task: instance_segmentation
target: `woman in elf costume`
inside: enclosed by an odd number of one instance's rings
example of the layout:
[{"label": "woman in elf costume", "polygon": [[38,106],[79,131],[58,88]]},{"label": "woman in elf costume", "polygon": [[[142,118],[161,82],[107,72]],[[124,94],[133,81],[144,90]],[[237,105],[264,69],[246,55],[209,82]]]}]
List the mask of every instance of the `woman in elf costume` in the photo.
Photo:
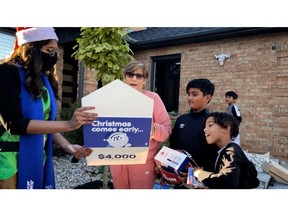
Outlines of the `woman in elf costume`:
[{"label": "woman in elf costume", "polygon": [[54,174],[52,156],[52,144],[53,142],[78,159],[85,157],[91,154],[92,150],[76,144],[69,143],[60,133],[77,129],[84,124],[90,124],[97,118],[97,114],[84,111],[96,109],[93,107],[83,107],[76,110],[71,120],[67,121],[55,121],[57,109],[56,99],[58,99],[58,84],[55,78],[54,69],[58,56],[58,38],[53,28],[47,27],[27,28],[17,29],[15,47],[14,52],[0,66],[0,189],[51,189],[55,188]]}]

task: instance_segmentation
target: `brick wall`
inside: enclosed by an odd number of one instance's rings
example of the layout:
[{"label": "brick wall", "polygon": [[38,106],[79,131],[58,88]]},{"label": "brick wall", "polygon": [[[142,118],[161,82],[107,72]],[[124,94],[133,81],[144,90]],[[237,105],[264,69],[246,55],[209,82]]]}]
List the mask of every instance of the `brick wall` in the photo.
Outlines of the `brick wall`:
[{"label": "brick wall", "polygon": [[[231,90],[236,91],[239,96],[237,103],[239,105],[243,119],[240,129],[241,145],[243,149],[258,153],[263,153],[270,152],[273,156],[283,160],[287,160],[288,152],[288,74],[288,33],[277,33],[255,36],[243,37],[227,39],[209,42],[196,43],[185,45],[139,51],[135,51],[134,58],[146,62],[147,68],[151,67],[151,56],[161,56],[173,54],[181,54],[181,65],[179,106],[179,110],[181,114],[185,113],[189,108],[187,104],[187,98],[185,90],[187,82],[194,78],[208,78],[216,85],[215,93],[208,107],[215,111],[225,111],[226,107],[225,99],[224,95],[226,91]],[[231,54],[230,58],[225,60],[223,65],[221,66],[214,56],[223,53]],[[147,87],[151,84],[147,83]]]},{"label": "brick wall", "polygon": [[62,92],[63,76],[63,72],[64,58],[63,60],[64,52],[63,47],[59,46],[60,52],[56,66],[56,72],[57,80],[59,85],[58,86],[59,92],[58,94],[60,98],[60,100],[57,100],[58,109],[57,116],[57,117],[55,118],[60,119],[61,107],[62,104],[61,99]]},{"label": "brick wall", "polygon": [[92,92],[96,90],[98,86],[96,81],[95,78],[94,72],[89,70],[86,68],[84,68],[83,79],[83,96],[85,96]]}]

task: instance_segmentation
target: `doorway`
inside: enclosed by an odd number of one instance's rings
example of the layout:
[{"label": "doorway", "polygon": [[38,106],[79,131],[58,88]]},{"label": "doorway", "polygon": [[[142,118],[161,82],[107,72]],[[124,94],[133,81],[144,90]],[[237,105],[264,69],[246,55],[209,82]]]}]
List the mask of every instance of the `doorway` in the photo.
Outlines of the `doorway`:
[{"label": "doorway", "polygon": [[72,47],[75,46],[75,42],[68,42],[61,45],[64,47],[64,57],[63,74],[62,95],[62,108],[67,108],[72,104],[76,102],[77,98],[78,82],[77,84],[78,68],[78,61],[72,58],[71,56],[73,52]]},{"label": "doorway", "polygon": [[175,54],[175,55],[151,57],[152,61],[151,85],[150,90],[155,92],[159,95],[163,102],[167,110],[170,115],[178,115],[179,95],[180,76],[181,56],[180,54]]}]

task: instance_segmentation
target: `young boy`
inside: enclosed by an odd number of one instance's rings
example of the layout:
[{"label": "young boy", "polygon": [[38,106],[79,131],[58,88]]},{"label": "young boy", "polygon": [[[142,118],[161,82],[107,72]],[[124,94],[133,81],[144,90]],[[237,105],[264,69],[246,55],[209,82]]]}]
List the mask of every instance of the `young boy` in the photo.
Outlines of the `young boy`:
[{"label": "young boy", "polygon": [[218,156],[215,164],[215,168],[214,172],[205,171],[205,169],[196,169],[194,172],[195,177],[206,186],[211,189],[248,189],[255,188],[259,186],[259,181],[257,177],[257,172],[253,163],[249,161],[245,154],[239,145],[231,142],[231,137],[235,137],[239,132],[239,122],[229,114],[222,112],[216,112],[210,114],[207,118],[204,131],[206,138],[208,144],[215,144],[219,147]]},{"label": "young boy", "polygon": [[205,121],[210,112],[206,107],[211,100],[214,93],[214,84],[210,82],[210,80],[203,78],[191,80],[187,85],[186,90],[188,97],[188,103],[190,107],[190,112],[182,115],[178,117],[174,125],[170,138],[170,148],[175,149],[184,150],[188,152],[199,166],[209,171],[213,171],[218,149],[217,145],[208,145],[205,139],[203,130],[205,125]]},{"label": "young boy", "polygon": [[[238,99],[238,95],[233,91],[229,91],[225,93],[225,100],[228,106],[227,105],[226,113],[230,114],[231,115],[237,120],[239,121],[239,125],[241,123],[242,119],[239,107],[236,104],[236,100]],[[236,137],[232,137],[232,142],[237,143],[239,146],[240,144],[240,135],[239,133]]]}]

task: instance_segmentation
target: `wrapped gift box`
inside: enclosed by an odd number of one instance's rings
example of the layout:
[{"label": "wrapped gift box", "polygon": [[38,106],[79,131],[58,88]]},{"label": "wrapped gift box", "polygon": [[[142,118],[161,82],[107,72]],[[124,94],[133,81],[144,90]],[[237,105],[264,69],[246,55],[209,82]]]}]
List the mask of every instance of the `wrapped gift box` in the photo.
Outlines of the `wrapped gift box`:
[{"label": "wrapped gift box", "polygon": [[188,164],[189,160],[188,156],[185,154],[179,151],[163,146],[154,158],[155,161],[157,165],[165,167],[174,172],[178,173],[184,171],[187,164]]}]

